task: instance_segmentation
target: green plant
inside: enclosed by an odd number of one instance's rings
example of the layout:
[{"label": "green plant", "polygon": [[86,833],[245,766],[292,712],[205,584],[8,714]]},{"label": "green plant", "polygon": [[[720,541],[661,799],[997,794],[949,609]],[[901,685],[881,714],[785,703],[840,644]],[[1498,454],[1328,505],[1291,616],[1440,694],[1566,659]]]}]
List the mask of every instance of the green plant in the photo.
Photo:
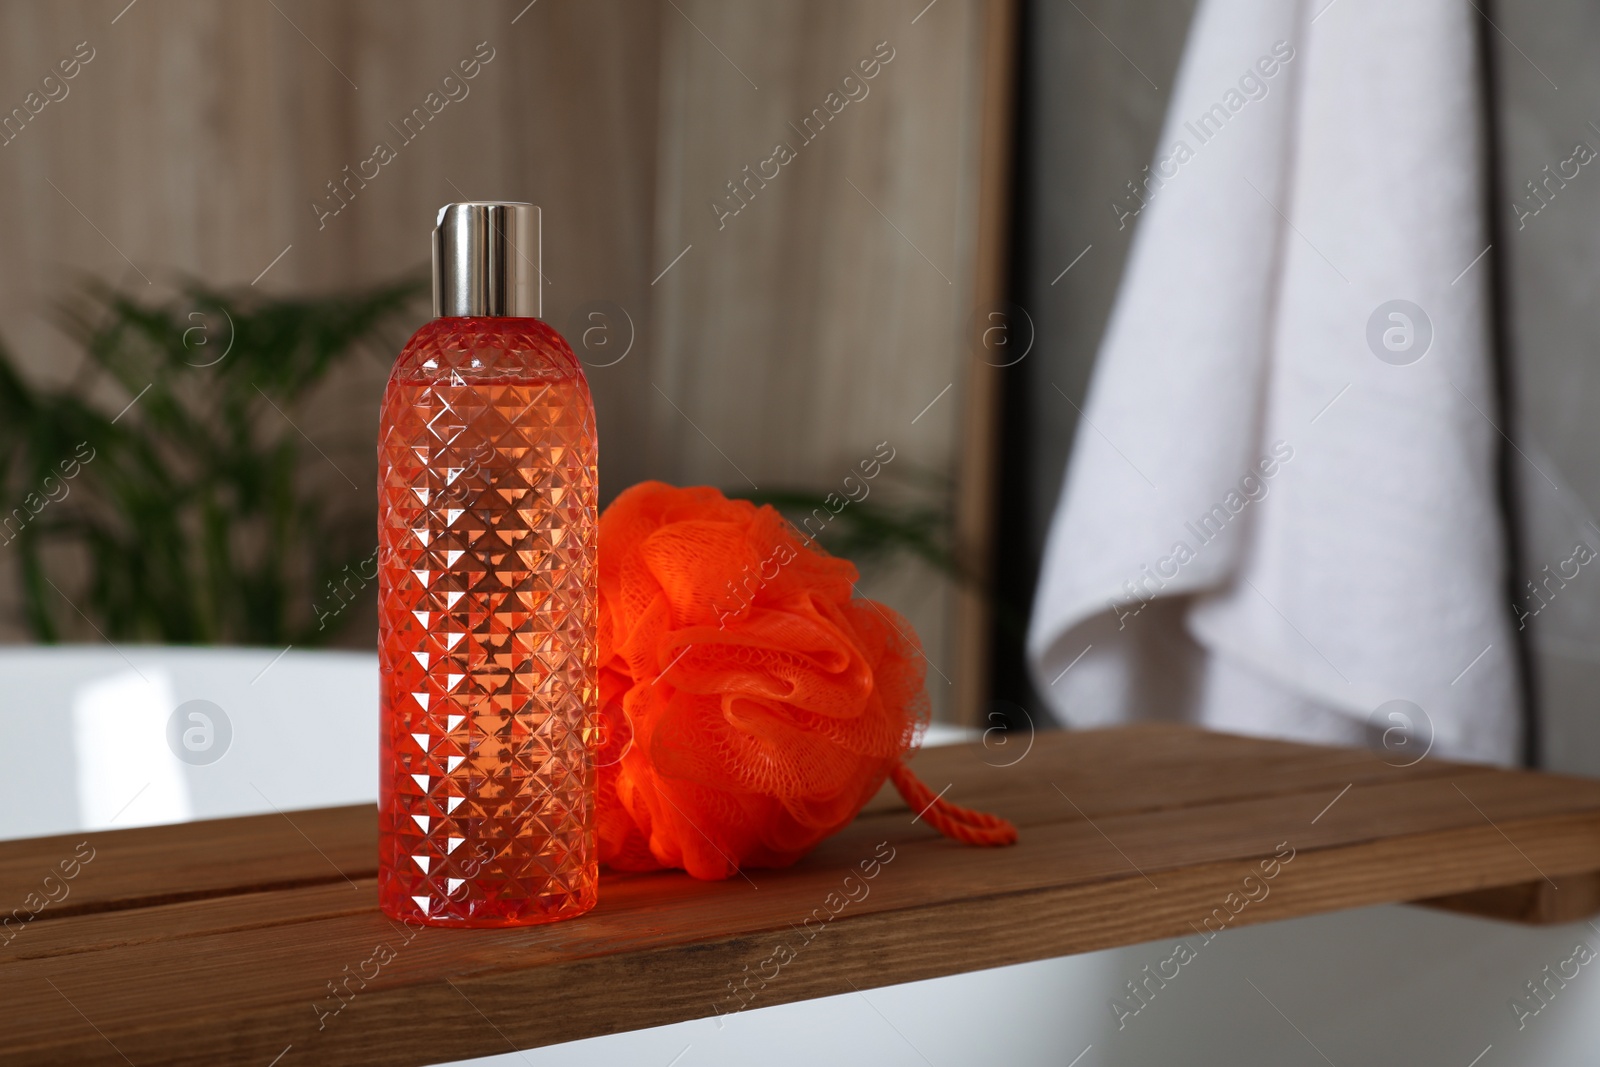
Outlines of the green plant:
[{"label": "green plant", "polygon": [[[79,614],[105,638],[175,643],[326,644],[337,628],[319,622],[312,604],[326,584],[373,554],[372,493],[352,491],[334,500],[307,487],[305,472],[315,447],[297,431],[292,417],[330,372],[367,344],[386,338],[424,288],[410,278],[351,294],[301,299],[243,296],[192,283],[164,303],[145,303],[92,283],[64,312],[66,328],[86,354],[81,374],[63,390],[32,387],[18,372],[10,353],[0,348],[0,552],[14,551],[26,624],[39,641],[57,641]],[[114,415],[84,397],[108,378],[133,404]]]},{"label": "green plant", "polygon": [[770,504],[803,533],[806,518],[816,515],[833,516],[815,538],[832,554],[869,566],[902,555],[915,556],[954,581],[968,581],[969,574],[952,549],[953,514],[945,503],[912,503],[848,502],[838,494],[799,489],[777,489],[736,494],[758,505]]},{"label": "green plant", "polygon": [[953,582],[973,590],[990,602],[1002,641],[1020,652],[1026,633],[1025,615],[981,580],[976,567],[958,550],[955,533],[954,486],[949,476],[901,462],[901,488],[889,502],[880,496],[851,501],[840,493],[797,488],[785,488],[744,492],[731,489],[727,495],[774,506],[802,534],[815,527],[816,519],[827,516],[816,531],[815,540],[831,554],[848,559],[867,569],[904,557],[916,558]]}]

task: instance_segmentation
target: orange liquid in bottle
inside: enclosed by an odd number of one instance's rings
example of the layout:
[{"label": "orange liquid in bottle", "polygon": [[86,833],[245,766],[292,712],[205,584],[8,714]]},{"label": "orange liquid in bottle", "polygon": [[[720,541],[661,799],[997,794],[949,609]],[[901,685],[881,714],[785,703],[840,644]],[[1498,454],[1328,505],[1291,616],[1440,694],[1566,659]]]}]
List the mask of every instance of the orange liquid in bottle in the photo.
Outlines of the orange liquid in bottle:
[{"label": "orange liquid in bottle", "polygon": [[535,318],[436,318],[416,333],[396,363],[384,397],[379,446],[379,606],[381,683],[380,906],[389,917],[432,925],[478,927],[535,924],[581,914],[597,902],[593,746],[596,726],[596,441],[592,401],[579,364],[560,335]]}]

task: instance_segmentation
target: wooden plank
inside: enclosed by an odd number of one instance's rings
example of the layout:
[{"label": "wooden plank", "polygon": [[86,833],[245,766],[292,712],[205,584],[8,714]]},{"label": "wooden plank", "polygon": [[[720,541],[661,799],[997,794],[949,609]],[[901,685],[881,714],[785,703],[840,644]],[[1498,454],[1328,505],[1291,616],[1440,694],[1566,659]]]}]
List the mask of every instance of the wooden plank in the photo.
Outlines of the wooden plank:
[{"label": "wooden plank", "polygon": [[[52,981],[136,1062],[203,1062],[209,1057],[273,1056],[292,1043],[311,1062],[412,1062],[505,1050],[495,1031],[474,1025],[462,994],[513,1041],[525,1047],[712,1014],[730,980],[739,980],[794,935],[786,922],[697,938],[694,953],[655,943],[628,952],[564,951],[554,963],[527,957],[544,942],[559,942],[560,930],[466,936],[426,930],[409,945],[375,918],[359,933],[313,923],[292,946],[277,932],[164,945],[133,960],[102,956],[90,967],[32,966],[25,978],[7,967],[0,989],[16,1012],[49,1036],[39,1047],[15,1046],[18,1062],[45,1062],[50,1056],[94,1058],[96,1039],[44,979]],[[1046,887],[1000,894],[986,877],[947,906],[919,905],[842,914],[832,921],[849,927],[806,944],[801,968],[786,970],[753,1003],[776,1003],[918,978],[1165,936],[1184,936],[1237,891],[1250,866],[1232,862],[1183,869],[1151,891],[1137,875],[1093,881],[1074,894]],[[1244,909],[1232,926],[1403,897],[1423,886],[1462,884],[1515,871],[1522,860],[1487,826],[1445,837],[1407,838],[1321,853],[1300,851],[1265,899]],[[337,1004],[321,986],[367,959],[373,942],[394,945],[397,960],[319,1032],[315,1004]],[[896,857],[881,877],[905,860],[904,882],[980,873],[970,861],[954,872],[928,851]],[[657,897],[658,885],[637,901],[631,893],[601,906],[612,926]],[[1421,849],[1436,849],[1451,861],[1419,880],[1414,860]],[[662,937],[681,937],[681,915],[671,910],[658,918]],[[721,884],[722,903],[757,896],[737,882]],[[560,1013],[529,1011],[539,1003],[561,1003]],[[128,983],[129,973],[152,975],[154,983]],[[1593,841],[1596,822],[1590,818],[1580,829]]]},{"label": "wooden plank", "polygon": [[[1072,818],[1071,803],[1091,817],[1326,790],[1328,800],[1346,785],[1408,780],[1439,774],[1478,774],[1485,769],[1432,761],[1401,771],[1360,750],[1311,747],[1207,733],[1183,726],[1150,725],[1119,731],[1049,732],[1032,739],[1030,747],[1007,750],[979,745],[931,749],[918,754],[912,765],[936,792],[949,784],[951,801],[977,807],[996,806],[1015,812],[1023,824]],[[96,856],[69,885],[69,897],[40,914],[42,920],[119,906],[162,903],[226,892],[239,893],[369,878],[375,874],[376,834],[371,807],[362,805],[115,832],[40,838],[10,843],[0,853],[0,901],[20,901],[85,841]],[[1119,754],[1136,737],[1140,751],[1140,788],[1131,790]],[[867,814],[907,809],[890,785],[866,809]],[[196,863],[197,848],[208,857]]]},{"label": "wooden plank", "polygon": [[[1253,797],[1340,790],[1347,785],[1493,772],[1482,766],[1429,760],[1407,768],[1391,766],[1367,750],[1311,746],[1208,732],[1173,724],[1147,724],[1110,730],[1050,731],[1006,742],[1006,747],[979,744],[936,748],[917,753],[911,767],[936,791],[954,782],[956,802],[971,805],[1000,802],[1015,793],[1032,797],[1058,783],[1089,814],[1155,810]],[[1137,745],[1138,770],[1129,771],[1128,746]],[[1137,789],[1128,774],[1137,773]]]},{"label": "wooden plank", "polygon": [[[377,831],[375,808],[360,805],[106,832],[47,837],[5,843],[0,849],[0,900],[15,908],[31,893],[58,898],[37,915],[41,921],[113,909],[143,907],[220,895],[319,885],[376,875]],[[71,879],[62,877],[70,868],[61,865],[88,856]],[[52,875],[64,890],[45,883]]]},{"label": "wooden plank", "polygon": [[[1010,891],[1143,873],[1153,888],[1162,872],[1182,869],[1199,860],[1209,862],[1257,855],[1272,837],[1298,847],[1339,847],[1368,839],[1372,820],[1392,811],[1385,829],[1392,836],[1443,828],[1494,828],[1444,782],[1415,782],[1368,788],[1347,798],[1348,810],[1319,817],[1321,797],[1303,797],[1293,804],[1275,798],[1095,819],[1092,825],[1063,805],[1024,822],[1028,841],[1041,840],[1049,863],[1037,859],[1030,849],[987,852],[959,848],[911,821],[904,810],[864,817],[790,872],[750,870],[748,882],[733,879],[712,890],[675,873],[607,876],[605,897],[624,911],[648,901],[659,915],[672,914],[674,932],[693,926],[709,930],[746,919],[759,925],[769,915],[773,898],[801,903],[825,895],[833,876],[851,869],[854,855],[870,856],[879,841],[936,857],[930,862],[973,865],[972,874],[1004,884]],[[351,905],[372,884],[369,876],[352,885],[342,881],[317,887],[317,892],[242,890],[236,894],[176,904],[158,914],[158,909],[104,911],[96,916],[99,924],[43,922],[29,929],[29,954],[39,956],[83,950],[76,932],[86,928],[117,931],[116,921],[130,922],[127,931],[153,927],[184,935],[371,912],[370,896],[360,908]],[[1481,804],[1510,822],[1530,813],[1586,812],[1596,799],[1572,798],[1568,806],[1552,806],[1537,777],[1520,775],[1474,791]],[[582,922],[541,929],[534,941],[548,949],[560,933],[559,951],[600,949],[610,944],[611,932],[602,930],[595,942]],[[879,893],[871,909],[958,898],[969,891],[962,884],[911,885],[905,899]],[[758,899],[749,895],[752,886],[770,895]],[[1557,864],[1552,873],[1565,875],[1570,865]],[[1525,865],[1521,879],[1539,871]]]},{"label": "wooden plank", "polygon": [[1538,925],[1566,923],[1583,919],[1600,911],[1600,874],[1591,872],[1562,878],[1559,887],[1543,879],[1516,884],[1441,896],[1415,901],[1416,904],[1467,914]]},{"label": "wooden plank", "polygon": [[977,13],[982,29],[981,91],[975,243],[970,316],[976,328],[965,330],[965,393],[958,465],[958,492],[954,501],[956,553],[968,569],[969,581],[958,587],[956,599],[953,720],[970,726],[988,726],[990,654],[994,613],[990,602],[996,534],[1002,378],[1014,349],[1009,346],[991,354],[979,339],[986,336],[991,314],[1000,311],[1008,342],[1015,327],[1002,303],[1007,291],[1007,260],[1010,249],[1012,170],[1019,17],[1017,0],[985,0]]},{"label": "wooden plank", "polygon": [[[1371,819],[1393,808],[1400,813],[1387,829],[1400,834],[1422,827],[1489,825],[1444,782],[1412,782],[1355,793],[1348,813],[1310,823],[1325,804],[1322,796],[1302,796],[1293,804],[1276,797],[1132,815],[1096,815],[1093,827],[1051,791],[1038,812],[1014,808],[1024,829],[1062,835],[1071,858],[1042,868],[1009,866],[1016,852],[1000,853],[1005,864],[984,863],[984,869],[1014,889],[1059,881],[1090,880],[1141,870],[1150,876],[1185,866],[1192,857],[1250,856],[1260,849],[1263,835],[1320,846],[1362,838]],[[83,950],[86,944],[121,944],[278,925],[371,912],[371,874],[350,883],[340,880],[317,887],[316,893],[241,887],[231,895],[182,902],[163,910],[151,907],[139,911],[98,909],[95,923],[36,923],[12,950],[17,956],[41,957]],[[828,872],[848,870],[853,852],[869,854],[875,841],[944,853],[956,848],[914,823],[903,807],[866,816],[792,872],[749,871],[749,883],[788,896],[825,895]],[[607,876],[606,900],[651,900],[659,913],[682,895],[684,909],[673,921],[711,929],[744,913],[714,892],[700,893],[693,882],[673,873]],[[1472,790],[1501,817],[1518,817],[1532,806],[1550,812],[1541,783],[1531,776],[1516,776],[1492,789]],[[923,887],[915,899],[930,900],[944,889]],[[747,883],[734,880],[732,897],[743,898]],[[1594,801],[1573,797],[1574,811]],[[556,929],[582,934],[582,928],[567,924]],[[947,891],[957,897],[963,890],[957,885]],[[40,920],[58,917],[47,909]],[[874,908],[888,905],[882,895]]]},{"label": "wooden plank", "polygon": [[[1011,811],[1022,825],[1072,819],[1072,804],[1090,817],[1320,792],[1329,800],[1346,786],[1413,780],[1441,774],[1485,774],[1485,768],[1430,761],[1411,769],[1392,768],[1363,750],[1312,747],[1202,732],[1185,726],[1151,725],[1116,731],[1048,732],[1033,739],[1030,748],[1007,751],[976,745],[931,749],[918,754],[912,765],[936,792],[949,784],[952,802]],[[120,906],[149,905],[228,892],[241,893],[369,878],[375,875],[376,833],[371,807],[360,805],[106,833],[48,837],[10,843],[0,853],[0,901],[22,901],[60,861],[71,858],[81,842],[88,842],[96,856],[70,884],[68,898],[39,914],[43,920]],[[866,815],[907,810],[890,785],[866,809]],[[1133,738],[1139,747],[1138,789],[1130,789],[1124,752]]]},{"label": "wooden plank", "polygon": [[351,915],[369,916],[375,911],[376,877],[370,874],[364,877],[319,885],[254,890],[222,895],[210,895],[176,902],[80,913],[69,922],[42,920],[63,918],[48,910],[40,915],[40,920],[9,931],[15,935],[8,941],[0,937],[0,958],[6,961],[55,957],[149,943],[263,928],[288,926]]},{"label": "wooden plank", "polygon": [[[257,861],[248,833],[268,837],[281,874],[310,872],[329,847],[350,858],[373,822],[370,808],[290,814],[318,842],[292,857],[283,816],[95,835],[100,850],[78,879],[97,869],[160,881],[140,865],[197,872],[215,866],[206,895],[157,903],[143,894],[99,889],[100,909],[42,916],[0,949],[0,996],[27,1030],[6,1036],[8,1062],[266,1063],[290,1047],[292,1063],[417,1063],[506,1051],[757,1006],[1140,941],[1387,901],[1461,896],[1546,878],[1576,898],[1600,871],[1600,783],[1429,762],[1399,771],[1362,752],[1316,749],[1166,728],[1042,736],[1028,757],[1008,769],[984,765],[982,745],[923,752],[917,766],[953,780],[950,796],[986,802],[1024,827],[1014,849],[971,850],[937,838],[902,805],[880,805],[793,868],[707,884],[671,872],[605,878],[596,911],[555,926],[493,931],[408,930],[376,912],[371,878],[265,889],[273,864]],[[0,871],[27,870],[51,852],[46,840],[0,845]]]}]

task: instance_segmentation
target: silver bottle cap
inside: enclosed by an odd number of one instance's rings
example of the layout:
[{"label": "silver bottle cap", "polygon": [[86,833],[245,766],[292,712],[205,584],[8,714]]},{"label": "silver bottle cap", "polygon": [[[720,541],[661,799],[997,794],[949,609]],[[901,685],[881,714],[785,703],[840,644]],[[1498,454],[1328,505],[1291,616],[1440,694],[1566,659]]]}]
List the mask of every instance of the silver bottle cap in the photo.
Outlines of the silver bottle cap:
[{"label": "silver bottle cap", "polygon": [[439,210],[433,240],[434,317],[490,316],[505,317],[539,317],[542,313],[540,283],[540,209],[532,204],[509,202],[467,202],[447,204]]}]

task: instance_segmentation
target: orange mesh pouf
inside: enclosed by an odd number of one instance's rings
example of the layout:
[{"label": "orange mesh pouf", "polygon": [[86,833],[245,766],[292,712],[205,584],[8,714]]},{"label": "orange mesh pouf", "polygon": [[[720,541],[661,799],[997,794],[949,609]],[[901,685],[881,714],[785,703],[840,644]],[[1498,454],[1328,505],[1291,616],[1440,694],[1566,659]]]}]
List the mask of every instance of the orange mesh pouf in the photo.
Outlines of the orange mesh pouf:
[{"label": "orange mesh pouf", "polygon": [[856,567],[806,543],[774,509],[726,498],[716,489],[645,482],[622,492],[601,517],[599,533],[599,634],[601,737],[598,801],[599,858],[619,871],[681,868],[700,879],[723,879],[746,867],[786,867],[848,823],[888,777],[930,826],[970,844],[1012,844],[1017,834],[1009,822],[937,800],[902,762],[916,747],[928,714],[920,646],[906,621],[882,604],[852,596]]}]

